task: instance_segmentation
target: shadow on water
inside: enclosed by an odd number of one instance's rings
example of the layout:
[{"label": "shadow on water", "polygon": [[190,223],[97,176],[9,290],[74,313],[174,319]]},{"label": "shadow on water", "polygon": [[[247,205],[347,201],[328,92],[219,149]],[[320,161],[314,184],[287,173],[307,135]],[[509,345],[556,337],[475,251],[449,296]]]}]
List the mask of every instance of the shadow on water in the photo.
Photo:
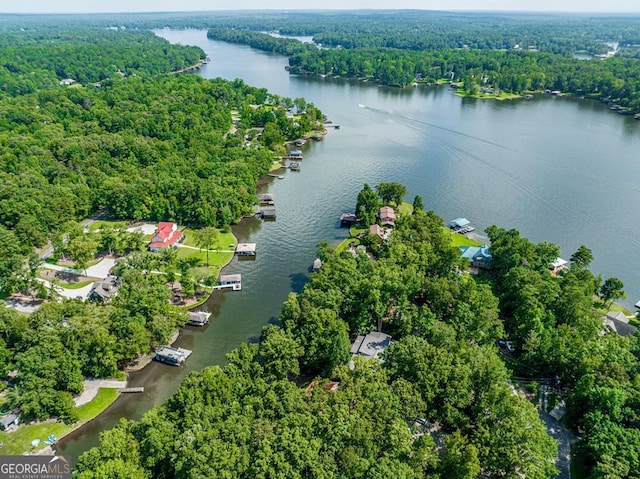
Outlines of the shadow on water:
[{"label": "shadow on water", "polygon": [[308,275],[301,273],[294,273],[289,276],[290,279],[291,291],[298,293],[302,290],[308,279]]}]

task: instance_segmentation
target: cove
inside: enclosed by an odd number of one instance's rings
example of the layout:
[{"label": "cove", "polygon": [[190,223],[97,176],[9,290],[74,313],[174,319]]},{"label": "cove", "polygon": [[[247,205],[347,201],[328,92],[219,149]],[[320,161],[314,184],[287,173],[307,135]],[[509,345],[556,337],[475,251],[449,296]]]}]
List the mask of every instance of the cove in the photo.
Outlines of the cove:
[{"label": "cove", "polygon": [[194,350],[182,369],[154,363],[132,376],[130,386],[145,386],[144,394],[122,396],[104,413],[60,442],[59,453],[76,457],[98,443],[98,433],[113,426],[120,417],[136,419],[171,395],[190,371],[225,362],[224,355],[246,341],[257,341],[262,326],[276,320],[288,292],[299,290],[305,282],[319,241],[336,244],[348,233],[338,228],[338,217],[342,211],[353,210],[357,194],[365,181],[373,186],[382,181],[396,181],[407,185],[409,203],[417,193],[423,196],[426,206],[447,220],[465,215],[479,231],[492,224],[518,230],[533,242],[550,241],[559,244],[566,259],[583,243],[593,250],[595,259],[591,269],[605,277],[614,276],[624,281],[629,305],[640,298],[640,272],[635,254],[640,248],[640,224],[635,217],[640,207],[640,122],[615,114],[598,102],[546,95],[536,96],[533,100],[487,101],[459,98],[447,87],[398,89],[345,80],[290,76],[284,69],[288,59],[242,46],[208,40],[204,30],[162,30],[155,32],[173,42],[200,46],[213,60],[196,73],[206,78],[242,78],[245,82],[291,98],[302,97],[320,107],[342,129],[330,130],[323,141],[306,145],[300,173],[287,171],[284,179],[266,178],[259,190],[274,193],[278,215],[277,222],[244,221],[233,229],[239,240],[258,243],[256,261],[233,261],[224,272],[242,274],[243,291],[216,294],[206,306],[214,315],[206,329],[185,329],[176,345]]}]

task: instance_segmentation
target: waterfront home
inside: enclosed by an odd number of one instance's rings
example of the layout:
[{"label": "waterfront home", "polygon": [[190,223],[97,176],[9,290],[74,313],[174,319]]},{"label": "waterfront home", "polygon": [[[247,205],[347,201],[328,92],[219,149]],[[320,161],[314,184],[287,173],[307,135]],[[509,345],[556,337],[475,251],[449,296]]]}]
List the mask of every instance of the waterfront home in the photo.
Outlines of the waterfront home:
[{"label": "waterfront home", "polygon": [[554,276],[558,274],[560,271],[568,269],[569,262],[559,257],[551,264],[550,268],[550,271]]},{"label": "waterfront home", "polygon": [[378,216],[381,226],[395,226],[395,213],[394,209],[388,206],[383,206],[378,212]]},{"label": "waterfront home", "polygon": [[342,213],[340,217],[340,226],[343,227],[349,227],[353,225],[357,222],[357,218],[355,214],[351,213]]},{"label": "waterfront home", "polygon": [[369,359],[374,359],[381,360],[380,354],[391,345],[391,336],[381,332],[371,332],[365,335],[358,335],[351,347],[351,351],[352,356],[359,355]]},{"label": "waterfront home", "polygon": [[93,287],[89,294],[88,299],[93,302],[103,303],[103,304],[108,302],[118,294],[120,284],[116,276],[108,276],[108,277],[99,282],[94,283]]},{"label": "waterfront home", "polygon": [[207,312],[201,311],[196,312],[190,311],[189,314],[189,319],[188,324],[195,326],[203,326],[207,324],[211,315],[212,314]]},{"label": "waterfront home", "polygon": [[312,267],[312,271],[317,271],[321,269],[323,264],[321,260],[318,258],[316,258],[313,263]]},{"label": "waterfront home", "polygon": [[374,224],[369,227],[369,233],[376,236],[381,240],[385,240],[385,231],[381,226],[377,224]]},{"label": "waterfront home", "polygon": [[60,80],[59,85],[62,86],[69,86],[74,84],[77,83],[76,81],[70,78],[68,78],[66,79]]},{"label": "waterfront home", "polygon": [[605,334],[612,331],[620,336],[628,336],[636,334],[637,328],[629,323],[629,318],[623,313],[619,311],[617,312],[611,311],[604,316],[604,329],[601,333]]},{"label": "waterfront home", "polygon": [[241,256],[256,256],[256,250],[257,246],[256,243],[238,243],[235,251],[236,255]]},{"label": "waterfront home", "polygon": [[270,193],[266,193],[262,194],[258,195],[259,204],[262,205],[267,205],[272,206],[275,204],[274,195]]},{"label": "waterfront home", "polygon": [[149,250],[153,252],[157,252],[165,248],[174,246],[182,239],[182,232],[178,230],[177,224],[172,222],[159,222],[155,232],[149,244]]},{"label": "waterfront home", "polygon": [[491,268],[492,256],[489,247],[485,244],[478,246],[460,246],[461,255],[460,257],[468,260],[473,267],[489,270]]},{"label": "waterfront home", "polygon": [[9,431],[13,430],[17,428],[19,424],[19,415],[11,413],[7,415],[0,418],[0,430]]}]

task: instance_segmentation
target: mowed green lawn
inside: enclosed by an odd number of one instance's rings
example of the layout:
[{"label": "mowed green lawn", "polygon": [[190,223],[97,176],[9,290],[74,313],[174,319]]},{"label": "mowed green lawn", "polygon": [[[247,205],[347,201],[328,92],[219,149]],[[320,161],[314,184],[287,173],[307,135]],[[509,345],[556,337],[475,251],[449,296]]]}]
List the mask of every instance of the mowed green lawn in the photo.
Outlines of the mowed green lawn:
[{"label": "mowed green lawn", "polygon": [[31,450],[31,442],[35,439],[40,439],[41,443],[37,449],[44,447],[43,443],[52,433],[59,439],[64,435],[68,433],[75,427],[94,418],[105,409],[117,398],[118,394],[116,389],[99,388],[97,396],[91,402],[76,408],[80,418],[78,423],[71,425],[64,424],[59,422],[48,422],[30,425],[21,425],[16,431],[10,432],[0,431],[0,442],[4,443],[0,450],[0,454],[7,455],[18,455]]}]

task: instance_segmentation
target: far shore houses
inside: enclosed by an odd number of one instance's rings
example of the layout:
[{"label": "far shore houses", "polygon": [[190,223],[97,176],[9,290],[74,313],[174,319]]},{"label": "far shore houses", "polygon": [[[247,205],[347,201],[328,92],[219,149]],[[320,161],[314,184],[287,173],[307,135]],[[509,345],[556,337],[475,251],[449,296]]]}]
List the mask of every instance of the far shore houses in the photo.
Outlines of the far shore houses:
[{"label": "far shore houses", "polygon": [[155,232],[149,244],[149,250],[153,252],[157,252],[165,248],[177,245],[182,238],[182,232],[178,228],[176,223],[170,222],[159,222]]}]

